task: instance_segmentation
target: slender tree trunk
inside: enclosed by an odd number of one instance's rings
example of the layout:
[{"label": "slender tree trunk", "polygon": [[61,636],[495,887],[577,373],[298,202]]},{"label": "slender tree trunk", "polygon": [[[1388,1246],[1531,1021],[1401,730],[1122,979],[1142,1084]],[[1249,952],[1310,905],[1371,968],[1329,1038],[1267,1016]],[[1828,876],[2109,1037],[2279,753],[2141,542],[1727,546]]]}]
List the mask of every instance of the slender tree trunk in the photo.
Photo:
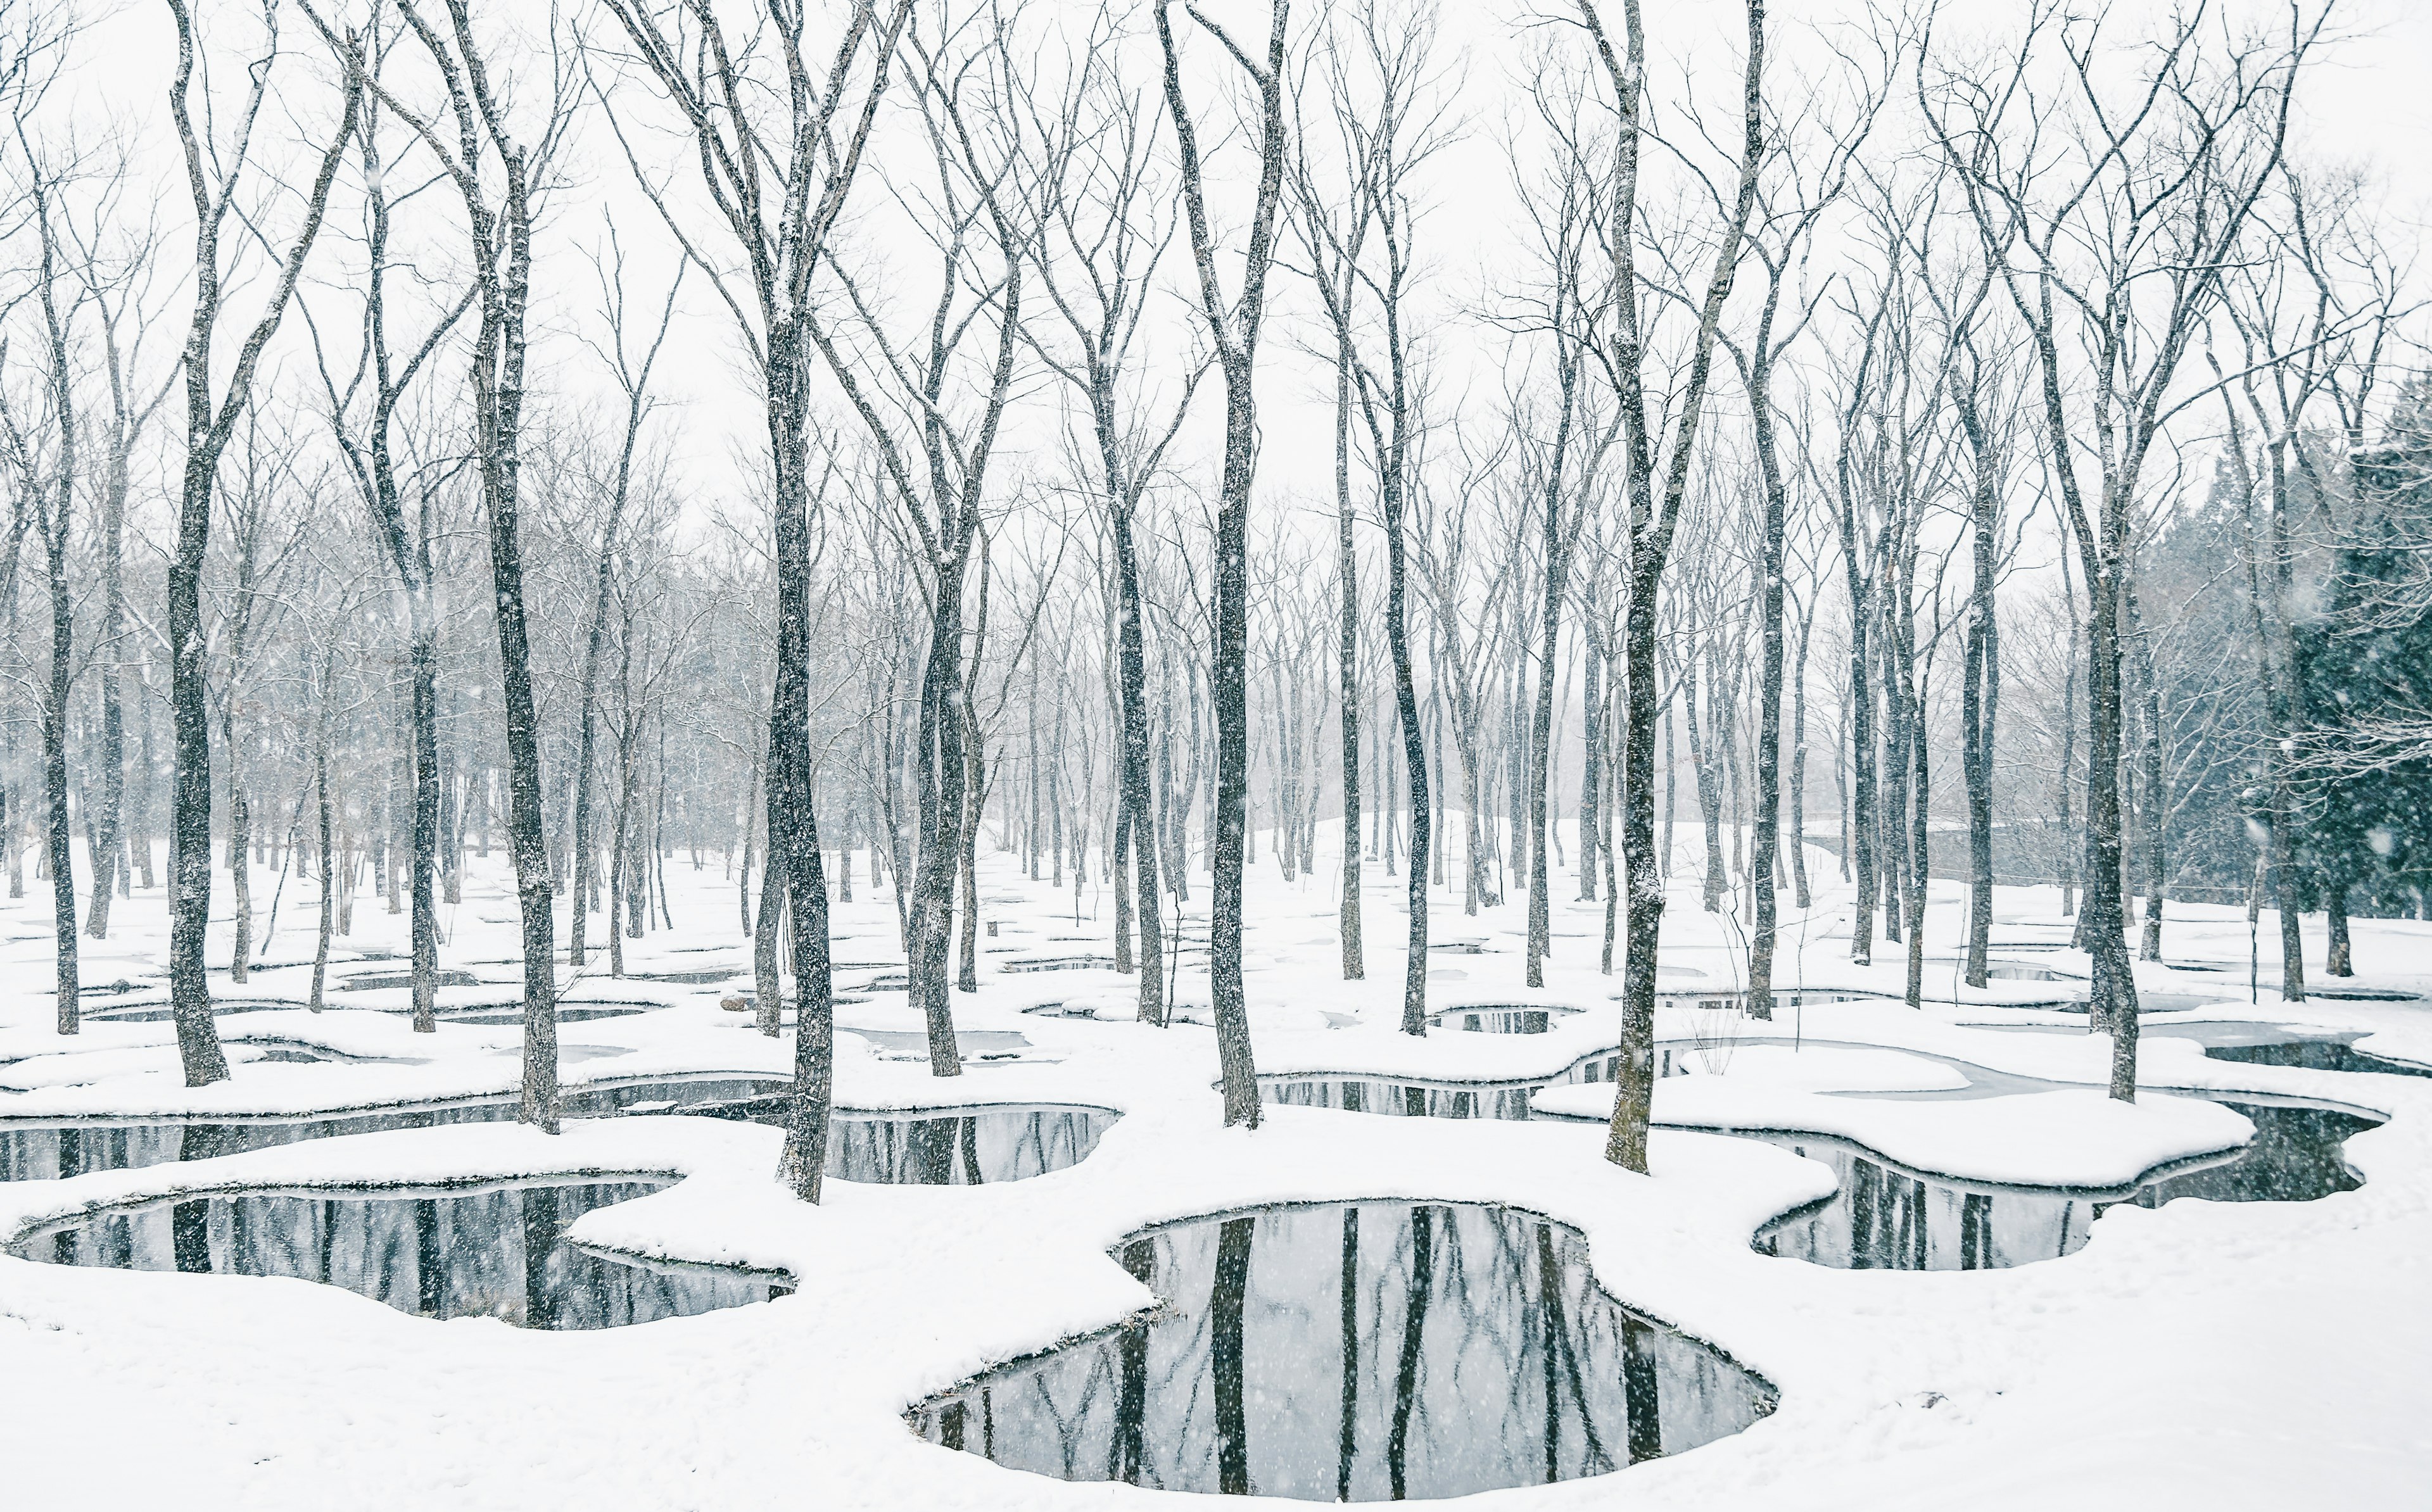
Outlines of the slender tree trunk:
[{"label": "slender tree trunk", "polygon": [[113,890],[111,877],[121,868],[127,777],[120,639],[124,627],[123,529],[127,488],[125,458],[114,454],[103,493],[99,542],[102,622],[96,638],[100,676],[100,801],[93,828],[93,893],[88,904],[86,932],[95,939],[107,938]]},{"label": "slender tree trunk", "polygon": [[[53,888],[58,1033],[70,1035],[80,1032],[79,966],[66,751],[66,729],[73,652],[73,608],[65,562],[73,478],[63,461],[58,498],[43,525],[48,563],[52,635],[42,725],[46,806],[46,858]],[[108,881],[96,875],[95,894],[107,894]],[[62,458],[73,458],[73,444],[62,441]],[[74,424],[71,412],[61,430]]]},{"label": "slender tree trunk", "polygon": [[[1351,363],[1338,343],[1335,412],[1338,601],[1337,661],[1343,804],[1339,927],[1343,978],[1347,981],[1364,979],[1364,945],[1361,914],[1361,798],[1360,764],[1359,595],[1350,471]],[[1406,664],[1409,655],[1405,643],[1399,655]]]},{"label": "slender tree trunk", "polygon": [[329,788],[329,701],[331,695],[334,651],[324,651],[319,698],[316,703],[312,759],[317,815],[320,879],[319,913],[315,956],[308,1007],[314,1012],[322,1011],[329,950],[336,918],[336,899],[341,860],[333,851],[333,815]]},{"label": "slender tree trunk", "polygon": [[1249,768],[1247,686],[1247,558],[1257,434],[1253,379],[1284,160],[1283,76],[1289,0],[1273,0],[1270,41],[1263,69],[1236,55],[1253,76],[1261,94],[1260,176],[1239,299],[1225,298],[1217,280],[1216,251],[1208,218],[1195,129],[1184,101],[1170,10],[1160,4],[1153,14],[1163,59],[1163,89],[1181,162],[1185,207],[1199,280],[1201,312],[1215,335],[1226,402],[1225,441],[1215,530],[1212,587],[1213,648],[1210,683],[1216,721],[1215,822],[1210,839],[1214,873],[1210,920],[1210,979],[1226,1124],[1258,1125],[1259,1111],[1242,976],[1241,914]]},{"label": "slender tree trunk", "polygon": [[1123,916],[1136,897],[1140,950],[1138,1019],[1158,1025],[1165,1022],[1162,916],[1158,883],[1159,865],[1152,815],[1144,639],[1131,504],[1109,512],[1116,557],[1118,684],[1121,726],[1121,801],[1116,836],[1119,969],[1129,966],[1130,920]]}]

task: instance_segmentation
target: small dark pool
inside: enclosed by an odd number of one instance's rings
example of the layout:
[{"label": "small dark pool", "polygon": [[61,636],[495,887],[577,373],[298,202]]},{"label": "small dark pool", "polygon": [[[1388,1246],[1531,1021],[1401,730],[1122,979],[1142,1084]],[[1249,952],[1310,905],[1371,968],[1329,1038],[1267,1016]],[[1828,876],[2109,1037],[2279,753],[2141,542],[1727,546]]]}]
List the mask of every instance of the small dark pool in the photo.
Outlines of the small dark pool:
[{"label": "small dark pool", "polygon": [[[1775,1011],[1855,1002],[1900,1002],[1904,1000],[1896,995],[1850,989],[1775,988],[1771,995]],[[1748,995],[1744,990],[1706,991],[1658,987],[1657,1000],[1660,1007],[1741,1013],[1747,1010]]]},{"label": "small dark pool", "polygon": [[1528,1095],[1544,1082],[1462,1084],[1404,1082],[1355,1077],[1293,1077],[1261,1081],[1260,1100],[1271,1104],[1402,1116],[1456,1118],[1526,1119],[1528,1116]]},{"label": "small dark pool", "polygon": [[[1530,1117],[1528,1097],[1546,1085],[1606,1083],[1614,1080],[1620,1057],[1614,1051],[1603,1051],[1579,1060],[1556,1076],[1505,1082],[1443,1083],[1343,1075],[1267,1077],[1259,1081],[1259,1096],[1265,1103],[1398,1116],[1519,1120]],[[1655,1047],[1658,1077],[1690,1074],[1705,1048],[1691,1042],[1672,1042]]]},{"label": "small dark pool", "polygon": [[[1090,1152],[1118,1114],[1075,1104],[973,1107],[898,1113],[836,1112],[831,1118],[826,1174],[838,1179],[877,1184],[938,1185],[993,1184],[1029,1179],[1074,1166]],[[780,1094],[684,1110],[784,1127],[786,1102]]]},{"label": "small dark pool", "polygon": [[[599,1006],[561,1005],[556,1014],[556,1022],[563,1024],[638,1015],[647,1010],[636,1006]],[[450,1016],[448,1021],[454,1024],[498,1027],[521,1025],[526,1017],[520,1009],[502,1012],[465,1014]]]},{"label": "small dark pool", "polygon": [[[357,974],[340,979],[335,984],[341,991],[409,989],[414,985],[413,973]],[[446,968],[433,971],[433,983],[437,987],[480,985],[480,979],[469,971],[458,968]]]},{"label": "small dark pool", "polygon": [[22,1258],[85,1267],[295,1278],[341,1286],[407,1313],[432,1319],[493,1317],[519,1327],[557,1330],[605,1329],[759,1302],[786,1289],[782,1277],[699,1267],[659,1268],[621,1262],[567,1244],[563,1230],[584,1212],[648,1194],[664,1182],[517,1183],[474,1190],[448,1189],[370,1196],[278,1192],[215,1196],[106,1211],[36,1233],[12,1247]]},{"label": "small dark pool", "polygon": [[[309,1139],[448,1124],[514,1120],[520,1105],[515,1096],[500,1097],[304,1117],[260,1117],[215,1120],[151,1120],[0,1121],[0,1182],[57,1179],[100,1170],[133,1168],[226,1155]],[[760,1078],[669,1079],[569,1090],[562,1097],[561,1112],[569,1118],[674,1111],[702,1102],[723,1102],[773,1091],[786,1084]]]},{"label": "small dark pool", "polygon": [[2344,1140],[2379,1121],[2329,1107],[2253,1103],[2220,1100],[2255,1123],[2256,1134],[2248,1147],[2219,1160],[2182,1168],[2126,1192],[2090,1192],[1974,1184],[1902,1170],[1855,1144],[1803,1134],[1747,1134],[1832,1167],[1839,1185],[1835,1195],[1760,1230],[1753,1243],[1762,1252],[1835,1268],[1922,1270],[2000,1268],[2067,1255],[2085,1244],[2099,1215],[2121,1201],[2151,1208],[2183,1196],[2220,1201],[2309,1201],[2359,1185],[2341,1155]]},{"label": "small dark pool", "polygon": [[1376,1202],[1291,1207],[1177,1223],[1135,1236],[1113,1254],[1161,1303],[1124,1326],[994,1370],[907,1414],[924,1438],[1017,1469],[1074,1481],[1117,1481],[1171,1490],[1347,1502],[1447,1497],[1605,1473],[1741,1431],[1774,1407],[1772,1389],[1716,1351],[1621,1307],[1595,1281],[1576,1232],[1528,1214],[1494,1205]]},{"label": "small dark pool", "polygon": [[1573,1008],[1506,1005],[1460,1008],[1440,1011],[1429,1016],[1431,1022],[1440,1028],[1464,1032],[1521,1034],[1546,1033],[1557,1017],[1579,1012]]},{"label": "small dark pool", "polygon": [[997,963],[997,969],[1003,973],[1019,974],[1063,970],[1100,969],[1113,969],[1115,963],[1112,957],[1100,955],[1076,955],[1065,957],[1007,959]]},{"label": "small dark pool", "polygon": [[2297,1038],[2270,1043],[2204,1046],[2206,1057],[2234,1062],[2345,1072],[2367,1072],[2432,1078],[2432,1067],[2392,1060],[2354,1049],[2354,1035],[2314,1038]]}]

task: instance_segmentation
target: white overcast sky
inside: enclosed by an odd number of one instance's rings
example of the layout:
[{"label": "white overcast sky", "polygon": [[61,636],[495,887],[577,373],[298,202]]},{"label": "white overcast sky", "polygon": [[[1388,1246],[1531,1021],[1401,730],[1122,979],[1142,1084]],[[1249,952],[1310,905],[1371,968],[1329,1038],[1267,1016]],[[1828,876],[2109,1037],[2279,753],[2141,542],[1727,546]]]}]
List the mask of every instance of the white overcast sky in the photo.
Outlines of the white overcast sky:
[{"label": "white overcast sky", "polygon": [[[1564,7],[1444,0],[1444,59],[1462,72],[1466,140],[1440,161],[1431,189],[1434,258],[1447,369],[1468,363],[1469,381],[1492,387],[1497,337],[1464,321],[1461,309],[1493,289],[1511,250],[1512,188],[1500,139],[1522,96],[1517,82],[1549,30],[1530,19]],[[2348,0],[2339,12],[2346,39],[2321,59],[2305,94],[2302,151],[2313,157],[2370,160],[2385,181],[2387,214],[2414,235],[2432,192],[2432,0]],[[544,245],[539,292],[549,319],[559,326],[536,354],[543,380],[577,398],[595,389],[588,352],[563,328],[593,306],[588,265],[573,249],[600,243],[603,214],[617,218],[646,303],[672,266],[664,230],[632,188],[612,139],[594,124],[580,138],[582,183],[557,202]],[[688,293],[663,386],[673,404],[665,422],[690,487],[707,496],[730,493],[741,480],[730,460],[736,447],[758,445],[757,420],[722,310],[698,282]],[[99,11],[81,43],[73,86],[87,118],[107,114],[136,133],[172,219],[184,209],[163,100],[175,55],[168,8],[155,0],[126,0]],[[1282,298],[1262,372],[1262,492],[1280,502],[1297,496],[1315,501],[1330,489],[1331,380],[1291,340],[1307,332],[1311,301],[1279,275]],[[1730,0],[1677,1],[1649,8],[1659,62],[1651,81],[1660,108],[1675,110],[1685,75],[1702,94],[1728,99],[1740,43],[1741,9]],[[1812,48],[1799,30],[1859,11],[1856,0],[1806,5],[1777,0],[1771,9],[1786,58]],[[2011,0],[1949,0],[1946,25],[1997,25],[2020,8]],[[1040,472],[1056,467],[1055,435],[1039,412],[1022,435],[1022,451]],[[1210,385],[1190,442],[1201,462],[1213,455],[1221,406]],[[1217,185],[1221,216],[1238,226],[1250,189],[1246,178]],[[1265,8],[1248,0],[1211,0],[1211,9],[1254,28]],[[299,14],[289,16],[286,40],[292,48],[314,46]],[[1202,92],[1204,123],[1222,113],[1212,93]],[[1035,13],[1055,16],[1064,0],[1037,0]],[[2144,0],[2118,0],[2125,21]],[[308,116],[291,125],[308,132],[325,126]],[[282,66],[318,71],[317,59]]]}]

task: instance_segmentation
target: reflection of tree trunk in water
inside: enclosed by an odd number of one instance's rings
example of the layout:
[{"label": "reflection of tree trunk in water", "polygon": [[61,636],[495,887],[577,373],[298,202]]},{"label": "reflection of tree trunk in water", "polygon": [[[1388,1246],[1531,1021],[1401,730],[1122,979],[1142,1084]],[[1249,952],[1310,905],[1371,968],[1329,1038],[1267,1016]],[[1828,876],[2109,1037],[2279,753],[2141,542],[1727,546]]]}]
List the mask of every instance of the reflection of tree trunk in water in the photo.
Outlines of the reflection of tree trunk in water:
[{"label": "reflection of tree trunk in water", "polygon": [[1875,1219],[1875,1184],[1873,1178],[1875,1168],[1869,1162],[1858,1161],[1853,1164],[1849,1179],[1851,1222],[1850,1268],[1872,1268],[1873,1234]]},{"label": "reflection of tree trunk in water", "polygon": [[1407,1492],[1407,1454],[1409,1432],[1418,1384],[1419,1359],[1427,1310],[1432,1287],[1433,1259],[1432,1238],[1433,1211],[1423,1205],[1411,1208],[1412,1257],[1387,1454],[1391,1500],[1405,1500]]},{"label": "reflection of tree trunk in water", "polygon": [[423,1317],[440,1317],[445,1297],[437,1206],[435,1199],[418,1199],[412,1203],[416,1243],[419,1312]]},{"label": "reflection of tree trunk in water", "polygon": [[[979,1159],[977,1139],[978,1120],[975,1117],[954,1119],[957,1141],[961,1151],[965,1184],[980,1185],[985,1180]],[[1042,1157],[1040,1168],[1042,1174],[1046,1167]],[[1038,1116],[1033,1116],[1035,1128]]]},{"label": "reflection of tree trunk in water", "polygon": [[1992,1266],[1991,1242],[1991,1197],[1984,1194],[1968,1194],[1963,1197],[1961,1212],[1960,1266],[1962,1269],[1988,1268]]},{"label": "reflection of tree trunk in water", "polygon": [[951,1184],[954,1163],[954,1121],[944,1119],[920,1119],[913,1122],[909,1128],[915,1181],[921,1184],[944,1185]]},{"label": "reflection of tree trunk in water", "polygon": [[1238,1496],[1251,1493],[1244,1403],[1243,1309],[1257,1220],[1255,1217],[1226,1220],[1221,1227],[1210,1311],[1212,1369],[1215,1399],[1220,1492]]},{"label": "reflection of tree trunk in water", "polygon": [[[1119,1345],[1119,1381],[1115,1428],[1109,1450],[1109,1478],[1137,1486],[1140,1481],[1143,1453],[1148,1323],[1137,1320],[1123,1329]],[[1125,1270],[1145,1286],[1151,1283],[1155,1252],[1152,1240],[1137,1239],[1124,1246],[1118,1259]]]},{"label": "reflection of tree trunk in water", "polygon": [[172,1232],[174,1261],[177,1271],[186,1273],[209,1274],[212,1269],[209,1242],[209,1204],[207,1201],[196,1200],[177,1203],[172,1212]]},{"label": "reflection of tree trunk in water", "polygon": [[1562,1323],[1560,1272],[1547,1226],[1541,1224],[1535,1228],[1540,1278],[1540,1348],[1543,1359],[1545,1482],[1549,1485],[1560,1479],[1561,1398]]},{"label": "reflection of tree trunk in water", "polygon": [[[1346,1205],[1343,1213],[1340,1296],[1342,1358],[1337,1502],[1349,1502],[1356,1450],[1359,1386],[1358,1338],[1359,1214],[1356,1206]],[[1346,849],[1353,842],[1346,838]]]},{"label": "reflection of tree trunk in water", "polygon": [[1629,1427],[1629,1461],[1633,1465],[1664,1455],[1656,1346],[1656,1327],[1626,1313],[1621,1319],[1624,1396]]},{"label": "reflection of tree trunk in water", "polygon": [[959,1451],[965,1448],[965,1433],[966,1404],[959,1400],[947,1404],[939,1416],[940,1439],[942,1446],[952,1450]]},{"label": "reflection of tree trunk in water", "polygon": [[549,1185],[526,1188],[521,1194],[525,1301],[525,1326],[536,1329],[555,1329],[559,1324],[554,1294],[549,1284],[549,1262],[558,1241],[560,1224],[557,1189]]},{"label": "reflection of tree trunk in water", "polygon": [[[1561,1269],[1550,1225],[1539,1225],[1537,1231],[1542,1297],[1548,1350],[1547,1377],[1549,1384],[1558,1378],[1567,1386],[1578,1411],[1582,1436],[1583,1473],[1601,1473],[1613,1467],[1587,1405],[1587,1390],[1573,1336],[1563,1310]],[[1559,1421],[1556,1394],[1549,1386],[1547,1467],[1549,1482],[1558,1477],[1552,1429]]]}]

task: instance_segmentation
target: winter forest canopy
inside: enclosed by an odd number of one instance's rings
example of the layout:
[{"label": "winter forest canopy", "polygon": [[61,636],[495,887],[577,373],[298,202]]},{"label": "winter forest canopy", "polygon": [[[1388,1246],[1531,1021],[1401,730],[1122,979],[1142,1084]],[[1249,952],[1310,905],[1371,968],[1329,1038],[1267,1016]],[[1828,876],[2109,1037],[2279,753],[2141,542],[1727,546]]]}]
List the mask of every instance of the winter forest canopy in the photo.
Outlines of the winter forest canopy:
[{"label": "winter forest canopy", "polygon": [[[2059,1192],[2129,1187],[2212,1143],[2219,1099],[2139,1100],[2189,988],[2290,1017],[2424,964],[2432,894],[2432,388],[2416,221],[2363,143],[2324,128],[2322,99],[2372,64],[2373,15],[2334,2],[1440,6],[1428,0],[593,0],[549,6],[454,0],[0,0],[1,822],[18,983],[1,1059],[149,1052],[142,1099],[99,1071],[0,1085],[101,1090],[23,1117],[312,1114],[464,1095],[587,1154],[377,1160],[295,1183],[671,1178],[714,1147],[592,1131],[611,1076],[756,1072],[726,1113],[783,1129],[741,1164],[783,1184],[773,1236],[848,1181],[996,1181],[982,1118],[926,1173],[865,1112],[1022,1105],[1012,1173],[1056,1171],[1148,1115],[1028,1063],[1063,1014],[1144,1030],[1208,1160],[1312,1107],[1442,1113],[1478,1076],[1535,1077],[1508,1116],[1601,1123],[1587,1180],[1661,1183],[1677,1124],[1844,1136],[1840,1201],[1898,1168]],[[1778,1109],[1664,1114],[1678,1045],[1766,1047],[1844,997],[1850,1042],[2073,1084],[2062,1168],[1962,1169]],[[1630,1464],[1663,1391],[1676,1447],[1733,1432],[1798,1395],[1601,1291],[1544,1174],[1368,1213],[1422,1277],[1392,1317],[1412,1338],[1431,1268],[1465,1243],[1609,1350]],[[1209,1285],[1215,1399],[1204,1486],[1131,1406],[1088,1452],[1170,1487],[1362,1499],[1512,1485],[1402,1456],[1370,1487],[1343,1401],[1341,1462],[1303,1487],[1241,1406],[1243,1275],[1321,1217],[1301,1209],[1083,1237],[1150,1287]],[[180,1203],[175,1269],[245,1225],[322,1224],[293,1194]],[[915,1393],[1115,1319],[1104,1296],[1029,1320]],[[695,1010],[703,1028],[603,1069],[585,1016]],[[1463,1011],[1564,1036],[1572,1069],[1451,1050]],[[1957,1267],[2012,1264],[1988,1187],[1954,1201]],[[259,1009],[334,1024],[357,1005],[391,1013],[372,1038],[239,1033]],[[629,1191],[588,1185],[547,1211],[611,1249]],[[2090,1035],[1960,1037],[1970,1005]],[[1333,1192],[1225,1185],[1198,1213],[1374,1191]],[[346,1082],[453,1061],[483,1022],[481,1077]],[[914,1414],[920,1436],[964,1448],[965,1401],[944,1395]],[[1343,1372],[1351,1392],[1357,1210],[1343,1210]],[[153,1157],[261,1159],[229,1193],[291,1181],[246,1142]],[[964,1383],[1008,1443],[1037,1419]],[[274,1038],[300,1089],[257,1096]],[[422,1312],[445,1249],[421,1228]]]}]

